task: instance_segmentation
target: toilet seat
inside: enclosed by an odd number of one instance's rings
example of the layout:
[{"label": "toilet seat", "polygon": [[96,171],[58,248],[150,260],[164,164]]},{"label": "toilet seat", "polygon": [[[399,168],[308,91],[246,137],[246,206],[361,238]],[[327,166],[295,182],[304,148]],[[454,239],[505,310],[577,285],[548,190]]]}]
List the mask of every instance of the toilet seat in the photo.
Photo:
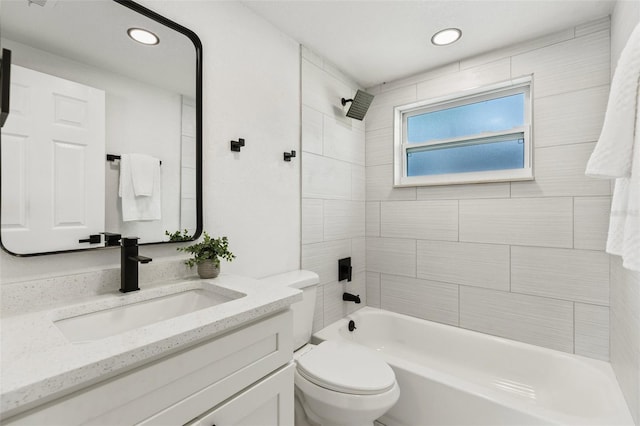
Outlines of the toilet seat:
[{"label": "toilet seat", "polygon": [[297,358],[297,372],[305,379],[316,385],[329,390],[341,393],[355,395],[377,395],[390,391],[396,384],[395,375],[392,369],[374,352],[364,347],[346,342],[325,341],[311,350],[307,351]]}]

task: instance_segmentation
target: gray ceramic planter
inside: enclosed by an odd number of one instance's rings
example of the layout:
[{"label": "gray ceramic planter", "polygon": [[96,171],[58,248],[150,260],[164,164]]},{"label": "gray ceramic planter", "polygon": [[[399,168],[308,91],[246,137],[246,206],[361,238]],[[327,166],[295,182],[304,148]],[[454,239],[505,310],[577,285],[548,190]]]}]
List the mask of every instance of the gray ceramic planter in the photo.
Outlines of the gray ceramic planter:
[{"label": "gray ceramic planter", "polygon": [[205,261],[197,265],[197,271],[200,278],[214,278],[218,276],[220,272],[220,268],[211,260],[205,260]]}]

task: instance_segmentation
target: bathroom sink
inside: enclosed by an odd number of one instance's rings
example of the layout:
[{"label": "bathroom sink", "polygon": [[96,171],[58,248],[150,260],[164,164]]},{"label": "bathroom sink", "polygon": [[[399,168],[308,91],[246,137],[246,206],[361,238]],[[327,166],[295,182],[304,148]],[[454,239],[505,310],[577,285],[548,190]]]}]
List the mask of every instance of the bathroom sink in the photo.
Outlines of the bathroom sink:
[{"label": "bathroom sink", "polygon": [[141,327],[228,302],[244,296],[241,292],[232,295],[220,294],[202,289],[192,289],[177,293],[90,313],[54,321],[55,325],[69,341],[74,343],[92,341],[126,332]]}]

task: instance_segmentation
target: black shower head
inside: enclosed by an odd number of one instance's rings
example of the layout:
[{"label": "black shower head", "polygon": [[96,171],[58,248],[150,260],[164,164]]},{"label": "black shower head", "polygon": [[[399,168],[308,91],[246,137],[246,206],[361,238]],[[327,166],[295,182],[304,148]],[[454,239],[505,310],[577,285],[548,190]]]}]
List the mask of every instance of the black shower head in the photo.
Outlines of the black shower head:
[{"label": "black shower head", "polygon": [[342,102],[343,107],[347,102],[351,102],[351,106],[347,112],[346,116],[352,118],[362,121],[367,112],[374,97],[375,96],[360,90],[357,90],[356,96],[352,99],[348,99],[342,98],[341,102]]}]

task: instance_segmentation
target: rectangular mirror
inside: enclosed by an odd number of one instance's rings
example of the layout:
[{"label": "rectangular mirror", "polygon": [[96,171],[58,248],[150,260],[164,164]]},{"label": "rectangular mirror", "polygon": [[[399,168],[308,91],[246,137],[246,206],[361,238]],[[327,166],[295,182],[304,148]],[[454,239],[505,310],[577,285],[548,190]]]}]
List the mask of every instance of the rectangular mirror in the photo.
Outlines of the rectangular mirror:
[{"label": "rectangular mirror", "polygon": [[[139,237],[141,245],[198,238],[202,229],[202,89],[202,52],[200,40],[193,32],[131,1],[125,0],[12,0],[3,2],[0,17],[0,46],[11,53],[2,57],[5,67],[10,56],[9,113],[1,130],[0,147],[1,177],[0,240],[6,252],[22,256],[56,253],[109,246],[108,234]],[[1,76],[6,87],[6,73]]]}]

